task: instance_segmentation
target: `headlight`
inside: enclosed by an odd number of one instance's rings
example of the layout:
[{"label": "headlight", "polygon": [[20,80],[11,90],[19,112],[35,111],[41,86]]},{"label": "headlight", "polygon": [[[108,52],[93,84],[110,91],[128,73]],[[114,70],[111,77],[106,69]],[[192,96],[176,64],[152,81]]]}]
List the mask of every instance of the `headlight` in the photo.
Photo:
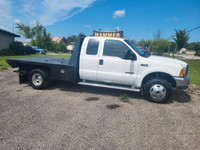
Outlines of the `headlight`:
[{"label": "headlight", "polygon": [[179,76],[181,77],[185,77],[186,75],[186,68],[182,68],[180,73]]}]

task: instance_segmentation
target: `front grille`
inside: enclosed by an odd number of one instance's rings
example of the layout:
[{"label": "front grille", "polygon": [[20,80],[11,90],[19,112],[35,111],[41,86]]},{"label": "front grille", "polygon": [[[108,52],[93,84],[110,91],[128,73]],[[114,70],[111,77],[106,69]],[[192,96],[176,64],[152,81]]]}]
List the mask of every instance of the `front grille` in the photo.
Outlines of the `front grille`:
[{"label": "front grille", "polygon": [[187,77],[188,69],[188,64],[186,67],[186,75]]}]

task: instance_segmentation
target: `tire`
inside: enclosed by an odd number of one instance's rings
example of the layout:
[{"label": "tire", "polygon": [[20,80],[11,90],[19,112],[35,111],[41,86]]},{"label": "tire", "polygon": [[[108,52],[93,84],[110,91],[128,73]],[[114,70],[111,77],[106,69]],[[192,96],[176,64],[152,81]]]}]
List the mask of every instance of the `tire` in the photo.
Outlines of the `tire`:
[{"label": "tire", "polygon": [[145,96],[147,100],[152,101],[150,102],[162,103],[166,102],[170,97],[172,93],[172,88],[170,84],[165,79],[159,78],[156,78],[152,79],[148,81],[147,82],[144,86],[144,96]]},{"label": "tire", "polygon": [[35,69],[33,70],[29,73],[29,78],[28,76],[29,82],[29,84],[35,89],[43,89],[47,87],[48,85],[49,87],[50,81],[48,74],[44,71],[40,69]]}]

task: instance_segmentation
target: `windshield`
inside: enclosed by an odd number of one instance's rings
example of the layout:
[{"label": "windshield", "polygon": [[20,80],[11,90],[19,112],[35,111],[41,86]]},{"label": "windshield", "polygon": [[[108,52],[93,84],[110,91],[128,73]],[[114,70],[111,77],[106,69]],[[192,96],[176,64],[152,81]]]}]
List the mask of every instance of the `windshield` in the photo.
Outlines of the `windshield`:
[{"label": "windshield", "polygon": [[144,56],[146,54],[143,52],[139,49],[133,44],[129,41],[128,40],[124,40],[127,44],[135,50],[140,56]]}]

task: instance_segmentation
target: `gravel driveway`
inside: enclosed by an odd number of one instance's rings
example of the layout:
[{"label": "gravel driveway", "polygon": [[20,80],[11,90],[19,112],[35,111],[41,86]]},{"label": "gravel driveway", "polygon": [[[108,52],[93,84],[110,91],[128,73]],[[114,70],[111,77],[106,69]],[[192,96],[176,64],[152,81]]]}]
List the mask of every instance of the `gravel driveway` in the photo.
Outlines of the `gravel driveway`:
[{"label": "gravel driveway", "polygon": [[[65,83],[58,83],[45,90],[34,90],[27,84],[18,85],[18,75],[12,72],[11,67],[7,70],[0,71],[0,150],[21,149],[46,149],[50,150],[75,149],[85,150],[94,149],[124,150],[128,149],[132,150],[137,149],[189,149],[193,150],[200,149],[200,95],[189,95],[186,91],[179,92],[175,92],[167,104],[157,104],[146,101],[139,93],[121,91],[117,90],[72,85]],[[123,101],[118,97],[126,92],[130,99]]]}]

